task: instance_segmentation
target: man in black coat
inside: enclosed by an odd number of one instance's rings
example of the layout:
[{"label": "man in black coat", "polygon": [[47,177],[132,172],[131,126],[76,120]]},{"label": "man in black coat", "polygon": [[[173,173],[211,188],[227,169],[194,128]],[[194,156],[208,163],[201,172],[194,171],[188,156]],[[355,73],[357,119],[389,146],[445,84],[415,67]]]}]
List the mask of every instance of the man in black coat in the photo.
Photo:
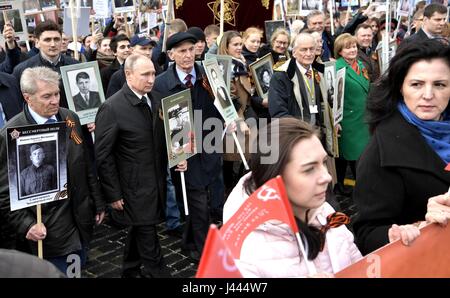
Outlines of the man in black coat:
[{"label": "man in black coat", "polygon": [[[159,93],[152,91],[155,75],[155,70],[150,58],[140,55],[129,56],[124,64],[127,81],[119,91],[102,104],[96,116],[96,140],[95,144],[96,158],[99,178],[107,199],[113,209],[113,218],[119,223],[131,226],[129,231],[124,253],[122,273],[122,277],[171,277],[162,256],[156,226],[164,218],[167,168],[167,153],[165,144],[164,125],[162,119],[158,116],[162,98]],[[185,162],[179,170],[184,170]],[[139,270],[143,264],[143,271]]]},{"label": "man in black coat", "polygon": [[[190,88],[191,92],[192,104],[194,111],[194,121],[196,121],[196,131],[197,143],[199,146],[208,134],[216,131],[211,128],[204,128],[204,122],[213,120],[218,126],[222,125],[220,114],[214,105],[214,98],[210,92],[204,71],[195,61],[195,48],[196,38],[191,34],[184,32],[179,32],[168,38],[167,47],[169,58],[175,61],[167,70],[156,78],[154,89],[159,92],[165,97]],[[186,222],[182,245],[183,248],[189,250],[189,254],[192,260],[198,261],[202,251],[209,225],[209,215],[208,204],[209,188],[218,180],[221,169],[222,155],[215,150],[210,153],[198,150],[199,153],[189,158],[189,165],[186,175],[187,198],[189,210],[189,216]],[[171,176],[175,187],[177,200],[182,198],[180,175],[172,171]],[[211,147],[221,147],[221,144],[215,144],[213,139]],[[180,208],[183,202],[178,202]]]},{"label": "man in black coat", "polygon": [[[16,81],[14,77],[8,74],[0,72],[0,118],[1,116],[0,123],[3,119],[3,124],[21,111],[23,107],[23,98]],[[0,128],[2,128],[1,124]]]},{"label": "man in black coat", "polygon": [[68,190],[68,199],[51,202],[42,206],[42,224],[36,224],[36,208],[26,208],[10,212],[10,200],[7,167],[0,167],[0,217],[5,217],[20,241],[28,240],[29,247],[35,254],[37,246],[35,242],[43,240],[43,247],[44,257],[65,273],[67,268],[67,256],[71,254],[79,254],[82,264],[86,258],[86,249],[92,234],[95,221],[98,225],[102,221],[104,213],[104,202],[99,185],[96,178],[92,173],[82,136],[79,120],[76,114],[64,108],[59,108],[59,74],[45,67],[29,68],[23,72],[21,87],[26,103],[23,112],[12,118],[0,132],[0,164],[7,165],[6,138],[7,127],[42,124],[51,121],[66,121],[68,124],[66,136],[67,152]]},{"label": "man in black coat", "polygon": [[131,54],[131,49],[130,40],[125,34],[121,34],[113,37],[110,43],[110,47],[116,57],[116,59],[109,66],[102,68],[100,72],[104,94],[107,94],[107,89],[112,76],[116,71],[120,70],[127,57]]},{"label": "man in black coat", "polygon": [[90,79],[89,75],[85,72],[79,72],[76,76],[76,83],[80,92],[76,94],[73,98],[76,112],[80,111],[90,109],[98,108],[101,104],[99,93],[94,91],[89,91],[90,83]]}]

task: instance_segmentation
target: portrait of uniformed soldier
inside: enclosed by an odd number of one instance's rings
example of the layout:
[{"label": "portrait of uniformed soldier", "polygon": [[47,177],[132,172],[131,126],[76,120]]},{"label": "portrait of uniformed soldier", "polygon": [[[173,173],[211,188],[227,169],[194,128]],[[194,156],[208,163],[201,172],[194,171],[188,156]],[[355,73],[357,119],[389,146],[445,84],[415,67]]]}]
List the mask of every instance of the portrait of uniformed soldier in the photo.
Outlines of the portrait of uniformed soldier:
[{"label": "portrait of uniformed soldier", "polygon": [[22,170],[20,174],[21,196],[26,196],[41,193],[52,190],[57,189],[57,174],[55,168],[50,164],[45,162],[46,155],[43,147],[39,144],[33,144],[30,148],[29,152],[30,154],[29,159],[31,160],[31,164],[23,170]]},{"label": "portrait of uniformed soldier", "polygon": [[185,118],[187,111],[185,113],[183,108],[179,107],[179,108],[169,112],[170,120],[170,133],[172,145],[172,152],[177,155],[183,153],[183,148],[189,141],[188,137],[190,129],[189,121]]}]

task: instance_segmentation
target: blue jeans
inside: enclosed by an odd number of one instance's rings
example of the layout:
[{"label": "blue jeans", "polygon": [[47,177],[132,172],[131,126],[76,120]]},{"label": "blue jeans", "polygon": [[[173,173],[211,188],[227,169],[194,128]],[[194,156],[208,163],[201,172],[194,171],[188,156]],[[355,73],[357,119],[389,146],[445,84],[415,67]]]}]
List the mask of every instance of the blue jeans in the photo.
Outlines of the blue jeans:
[{"label": "blue jeans", "polygon": [[87,249],[88,248],[84,247],[82,249],[63,256],[55,257],[45,259],[57,267],[57,269],[61,271],[62,273],[67,275],[67,270],[69,265],[73,264],[73,259],[69,258],[70,255],[74,255],[75,254],[79,256],[80,260],[80,268],[76,269],[81,271],[81,270],[84,266],[86,262],[87,256]]},{"label": "blue jeans", "polygon": [[168,169],[167,180],[167,187],[166,210],[166,226],[168,230],[173,230],[180,226],[180,213],[177,202],[176,197],[175,188],[172,182],[171,176],[170,173],[170,169]]}]

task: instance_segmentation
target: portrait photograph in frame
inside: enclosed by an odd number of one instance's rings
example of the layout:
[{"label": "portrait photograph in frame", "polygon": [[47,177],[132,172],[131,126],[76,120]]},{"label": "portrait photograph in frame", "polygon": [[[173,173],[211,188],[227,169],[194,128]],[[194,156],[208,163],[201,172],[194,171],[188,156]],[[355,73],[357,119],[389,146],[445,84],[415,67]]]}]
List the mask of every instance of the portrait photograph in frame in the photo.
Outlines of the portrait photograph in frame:
[{"label": "portrait photograph in frame", "polygon": [[335,102],[336,102],[337,91],[336,80],[336,68],[335,66],[336,62],[334,61],[329,61],[324,63],[324,76],[327,88],[327,100],[329,104],[333,107]]},{"label": "portrait photograph in frame", "polygon": [[265,21],[265,36],[267,43],[270,43],[270,39],[275,30],[281,27],[281,28],[285,28],[285,21],[283,20],[278,20],[274,21]]},{"label": "portrait photograph in frame", "polygon": [[335,125],[342,121],[343,115],[344,106],[345,84],[345,78],[346,70],[347,69],[343,68],[336,72],[336,90],[335,88],[336,95],[335,100],[333,103],[333,107],[334,125]]},{"label": "portrait photograph in frame", "polygon": [[113,11],[115,14],[119,13],[134,12],[136,11],[135,4],[135,0],[115,0],[111,3],[113,3]]},{"label": "portrait photograph in frame", "polygon": [[66,122],[56,122],[51,124],[31,125],[7,128],[7,155],[8,173],[10,197],[10,203],[12,211],[53,201],[67,198],[67,161],[66,138]]},{"label": "portrait photograph in frame", "polygon": [[249,66],[253,79],[255,83],[256,90],[259,96],[264,99],[268,99],[268,93],[270,86],[270,80],[273,74],[273,64],[274,64],[272,55],[269,53],[256,61]]},{"label": "portrait photograph in frame", "polygon": [[69,109],[77,113],[80,119],[81,125],[94,122],[97,111],[100,106],[105,100],[99,69],[97,61],[83,63],[70,65],[61,67],[61,73]]},{"label": "portrait photograph in frame", "polygon": [[145,12],[149,13],[154,12],[159,12],[162,10],[163,6],[163,4],[161,0],[140,0],[140,4],[139,6],[140,12]]},{"label": "portrait photograph in frame", "polygon": [[224,120],[226,124],[236,121],[239,117],[233,104],[231,98],[230,93],[221,74],[217,59],[208,59],[203,61],[203,63],[207,77],[215,98],[214,104],[220,113]]},{"label": "portrait photograph in frame", "polygon": [[232,59],[230,56],[226,55],[220,55],[208,54],[208,52],[205,56],[205,59],[216,59],[219,66],[219,68],[223,76],[224,80],[229,92],[230,92],[231,82],[232,63]]},{"label": "portrait photograph in frame", "polygon": [[171,168],[175,166],[179,163],[187,159],[196,154],[195,138],[194,131],[193,113],[191,96],[189,88],[187,89],[162,99],[162,108],[164,123],[167,150],[169,166]]}]

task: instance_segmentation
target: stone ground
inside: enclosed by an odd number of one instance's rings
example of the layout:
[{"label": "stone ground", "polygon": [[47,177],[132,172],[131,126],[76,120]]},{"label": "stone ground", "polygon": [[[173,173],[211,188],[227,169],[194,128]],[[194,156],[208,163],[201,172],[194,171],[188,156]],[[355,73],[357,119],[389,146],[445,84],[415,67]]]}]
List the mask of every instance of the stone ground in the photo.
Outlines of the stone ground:
[{"label": "stone ground", "polygon": [[[127,233],[126,229],[117,227],[107,220],[96,229],[89,253],[86,267],[82,274],[82,277],[89,278],[119,278],[121,274],[121,268],[124,245]],[[190,278],[194,277],[197,269],[197,264],[192,263],[188,257],[184,255],[181,249],[181,239],[174,236],[167,235],[164,223],[158,226],[158,232],[163,254],[169,267],[172,272],[172,276],[178,278]],[[356,214],[356,207],[350,197],[342,197],[338,196],[337,199],[343,212],[348,215],[353,219]]]}]

